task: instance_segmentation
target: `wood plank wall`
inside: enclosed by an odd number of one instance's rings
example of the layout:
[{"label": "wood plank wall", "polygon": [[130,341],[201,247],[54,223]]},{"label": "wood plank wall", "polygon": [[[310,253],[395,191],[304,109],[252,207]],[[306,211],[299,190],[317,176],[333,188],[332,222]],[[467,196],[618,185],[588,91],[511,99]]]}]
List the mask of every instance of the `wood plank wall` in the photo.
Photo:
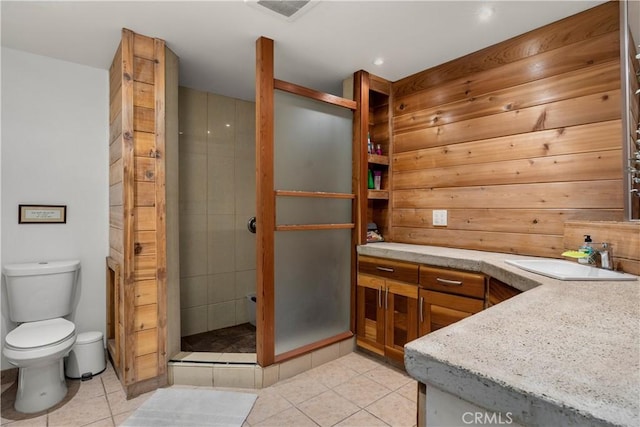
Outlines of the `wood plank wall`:
[{"label": "wood plank wall", "polygon": [[[566,220],[622,221],[623,217],[621,146],[619,15],[618,2],[610,2],[461,58],[408,77],[393,84],[393,154],[391,241],[553,257],[558,257],[563,250],[563,232]],[[432,209],[448,209],[448,227],[433,227]]]},{"label": "wood plank wall", "polygon": [[142,388],[126,388],[142,381],[166,375],[166,256],[164,138],[164,42],[123,29],[121,42],[110,70],[110,142],[110,255],[121,267],[121,287],[117,328],[120,338],[118,374],[129,395]]}]

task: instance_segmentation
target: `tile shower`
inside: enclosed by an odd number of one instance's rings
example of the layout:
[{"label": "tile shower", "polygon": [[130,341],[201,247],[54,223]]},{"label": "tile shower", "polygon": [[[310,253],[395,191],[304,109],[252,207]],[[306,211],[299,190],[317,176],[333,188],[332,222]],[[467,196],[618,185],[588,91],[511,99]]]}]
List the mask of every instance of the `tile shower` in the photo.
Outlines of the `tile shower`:
[{"label": "tile shower", "polygon": [[248,232],[246,225],[249,218],[255,215],[255,103],[180,87],[179,92],[180,200],[180,263],[181,337],[247,323],[246,295],[255,291],[256,276],[255,235]]}]

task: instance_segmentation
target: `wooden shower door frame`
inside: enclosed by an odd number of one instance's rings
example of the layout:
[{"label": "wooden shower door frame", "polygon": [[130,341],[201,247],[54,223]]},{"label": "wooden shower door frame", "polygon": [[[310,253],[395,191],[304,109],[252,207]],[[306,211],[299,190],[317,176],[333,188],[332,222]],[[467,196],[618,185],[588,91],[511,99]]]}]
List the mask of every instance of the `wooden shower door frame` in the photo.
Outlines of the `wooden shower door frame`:
[{"label": "wooden shower door frame", "polygon": [[[352,194],[318,192],[280,191],[274,189],[274,94],[276,89],[352,110],[355,116],[359,105],[354,101],[279,80],[274,78],[274,41],[261,36],[256,42],[256,195],[257,207],[256,211],[257,223],[256,242],[257,264],[256,345],[257,361],[260,366],[264,367],[290,359],[353,336],[354,322],[350,321],[350,331],[307,345],[277,356],[275,354],[275,231],[346,229],[352,229],[351,262],[353,268],[355,261],[355,245],[358,240],[358,232],[360,228],[359,203],[359,181],[358,177],[360,152],[359,138],[353,138],[353,167]],[[343,199],[352,199],[352,223],[336,224],[276,225],[275,209],[277,196],[284,197],[305,197]],[[351,308],[354,304],[355,282],[352,267],[351,294]]]}]

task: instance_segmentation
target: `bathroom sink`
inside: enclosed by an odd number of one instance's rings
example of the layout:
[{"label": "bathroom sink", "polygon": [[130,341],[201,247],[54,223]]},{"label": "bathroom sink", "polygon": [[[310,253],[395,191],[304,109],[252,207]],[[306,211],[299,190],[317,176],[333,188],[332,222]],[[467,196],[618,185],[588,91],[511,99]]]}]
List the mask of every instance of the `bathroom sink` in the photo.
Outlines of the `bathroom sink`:
[{"label": "bathroom sink", "polygon": [[537,259],[533,260],[505,260],[505,262],[520,268],[524,270],[560,280],[577,280],[600,281],[631,281],[638,280],[638,276],[598,268],[563,260],[543,259]]}]

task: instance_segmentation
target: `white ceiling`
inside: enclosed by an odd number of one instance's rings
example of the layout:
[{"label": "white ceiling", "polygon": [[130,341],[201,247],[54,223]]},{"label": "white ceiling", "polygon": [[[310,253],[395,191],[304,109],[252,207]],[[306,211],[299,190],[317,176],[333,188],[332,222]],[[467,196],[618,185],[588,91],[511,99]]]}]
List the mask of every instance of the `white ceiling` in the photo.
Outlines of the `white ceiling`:
[{"label": "white ceiling", "polygon": [[[1,5],[1,41],[3,46],[108,70],[123,27],[145,35],[162,38],[180,58],[180,83],[185,86],[243,99],[254,99],[255,40],[263,35],[276,41],[275,57],[277,78],[331,93],[341,94],[341,81],[360,68],[393,81],[464,55],[597,5],[602,1],[319,1],[291,22],[275,16],[246,1],[110,1],[49,1],[39,2],[2,0]],[[492,7],[494,14],[486,23],[478,19],[482,6]],[[372,65],[376,57],[385,58],[382,66]]]}]

